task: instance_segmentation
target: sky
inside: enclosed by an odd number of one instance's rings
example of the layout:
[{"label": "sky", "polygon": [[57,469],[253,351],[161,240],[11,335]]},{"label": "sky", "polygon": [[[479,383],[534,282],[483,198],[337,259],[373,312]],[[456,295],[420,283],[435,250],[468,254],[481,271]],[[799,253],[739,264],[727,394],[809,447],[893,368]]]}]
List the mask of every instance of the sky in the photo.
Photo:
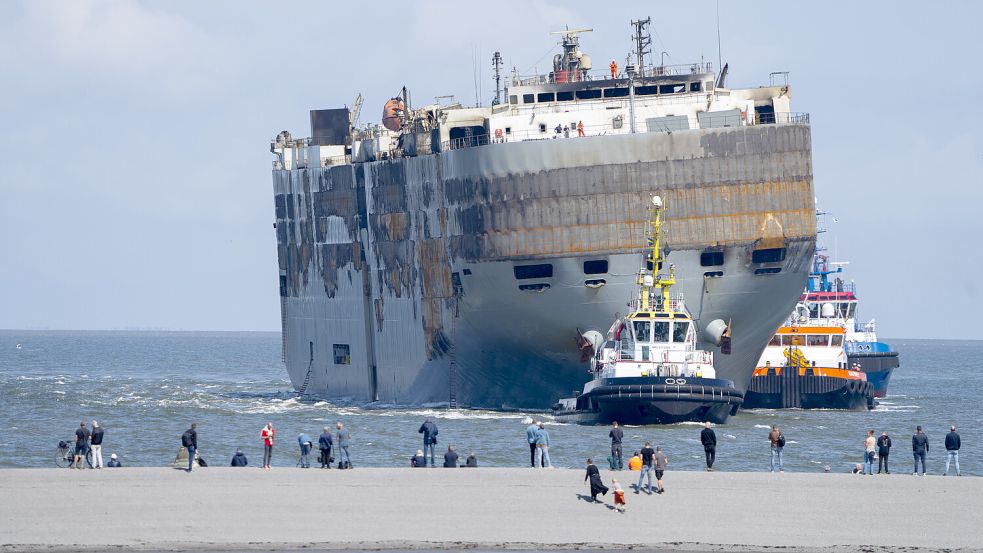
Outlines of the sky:
[{"label": "sky", "polygon": [[[0,30],[0,328],[101,329],[280,330],[269,139],[284,128],[297,137],[309,134],[308,110],[350,105],[358,92],[365,98],[361,122],[378,121],[383,103],[406,84],[416,103],[448,93],[469,104],[492,98],[491,55],[497,49],[521,74],[546,69],[558,43],[548,31],[592,26],[581,47],[596,60],[623,59],[630,46],[630,19],[652,16],[654,51],[667,51],[666,64],[718,59],[716,1],[599,3],[578,1],[408,2],[109,1],[4,1]],[[811,113],[815,186],[820,208],[834,214],[821,241],[847,265],[846,279],[856,280],[863,319],[876,318],[880,336],[899,338],[975,339],[982,294],[983,255],[975,253],[973,237],[983,233],[983,116],[980,108],[983,2],[730,2],[719,4],[721,57],[730,64],[730,87],[767,85],[771,71],[790,71],[794,110]]]}]

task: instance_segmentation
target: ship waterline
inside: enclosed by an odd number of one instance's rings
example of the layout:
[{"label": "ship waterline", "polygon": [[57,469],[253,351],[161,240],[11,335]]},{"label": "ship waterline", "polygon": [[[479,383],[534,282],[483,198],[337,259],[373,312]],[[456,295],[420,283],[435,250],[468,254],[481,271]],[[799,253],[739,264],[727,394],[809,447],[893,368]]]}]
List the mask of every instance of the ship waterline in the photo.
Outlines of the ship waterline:
[{"label": "ship waterline", "polygon": [[293,385],[304,393],[395,403],[457,402],[462,405],[496,407],[546,407],[581,384],[587,369],[575,342],[580,330],[597,329],[625,310],[642,257],[645,219],[638,207],[656,192],[673,206],[668,229],[669,260],[687,277],[678,284],[700,326],[718,318],[731,323],[731,354],[715,351],[718,374],[743,390],[768,339],[794,306],[809,273],[815,242],[815,213],[809,124],[802,122],[491,144],[412,157],[325,167],[280,168],[274,171],[285,361]]}]

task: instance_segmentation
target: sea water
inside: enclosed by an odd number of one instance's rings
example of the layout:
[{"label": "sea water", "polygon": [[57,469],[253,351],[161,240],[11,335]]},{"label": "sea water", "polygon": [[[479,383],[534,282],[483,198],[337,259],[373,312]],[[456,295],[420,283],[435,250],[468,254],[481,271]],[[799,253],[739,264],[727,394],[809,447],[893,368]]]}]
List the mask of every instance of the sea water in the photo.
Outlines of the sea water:
[{"label": "sea water", "polygon": [[[316,440],[322,428],[342,421],[352,432],[351,456],[355,467],[403,467],[422,445],[419,427],[428,417],[439,426],[438,458],[452,444],[463,457],[475,451],[481,466],[529,467],[524,418],[545,420],[553,443],[549,453],[556,467],[580,468],[590,456],[603,467],[610,452],[608,428],[556,423],[545,410],[555,398],[544,398],[543,410],[523,412],[370,405],[358,402],[298,397],[290,384],[280,357],[280,334],[263,333],[9,331],[0,331],[0,467],[53,467],[58,440],[72,440],[79,422],[97,420],[105,430],[104,458],[115,452],[125,466],[167,466],[173,461],[183,431],[196,421],[200,453],[212,465],[226,466],[238,446],[255,466],[262,461],[261,427],[272,421],[278,433],[272,466],[295,467],[299,454],[297,435],[303,431]],[[983,410],[979,402],[983,381],[983,341],[889,340],[900,352],[901,367],[894,372],[887,397],[871,412],[845,412],[829,410],[746,410],[717,427],[717,471],[764,471],[769,469],[769,426],[779,424],[787,440],[784,455],[785,471],[820,472],[828,465],[833,472],[847,472],[862,459],[865,430],[887,431],[895,444],[890,457],[892,473],[912,472],[911,437],[916,425],[922,425],[930,438],[929,473],[940,474],[945,468],[944,436],[952,423],[957,425],[962,438],[960,461],[963,474],[983,475]],[[649,441],[666,449],[672,470],[702,470],[705,464],[699,438],[701,424],[625,427],[624,449],[626,457]]]}]

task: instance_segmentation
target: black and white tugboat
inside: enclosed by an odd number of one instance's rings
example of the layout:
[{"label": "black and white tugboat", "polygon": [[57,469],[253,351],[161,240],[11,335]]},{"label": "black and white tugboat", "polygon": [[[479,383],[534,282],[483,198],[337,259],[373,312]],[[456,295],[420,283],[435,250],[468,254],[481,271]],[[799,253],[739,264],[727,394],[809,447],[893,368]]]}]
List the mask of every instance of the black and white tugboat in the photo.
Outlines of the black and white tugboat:
[{"label": "black and white tugboat", "polygon": [[[696,323],[686,307],[682,296],[670,296],[670,289],[676,283],[674,265],[668,265],[667,273],[663,273],[666,255],[662,250],[662,243],[665,208],[660,196],[653,196],[648,241],[652,249],[638,275],[639,295],[629,303],[630,314],[616,319],[605,337],[593,330],[583,334],[583,339],[593,352],[590,370],[593,377],[577,397],[561,399],[553,407],[553,413],[558,420],[587,424],[607,424],[615,420],[625,424],[665,424],[690,421],[722,423],[742,405],[743,395],[730,380],[716,378],[712,352],[697,349]],[[710,323],[720,327],[725,336],[723,320]]]}]

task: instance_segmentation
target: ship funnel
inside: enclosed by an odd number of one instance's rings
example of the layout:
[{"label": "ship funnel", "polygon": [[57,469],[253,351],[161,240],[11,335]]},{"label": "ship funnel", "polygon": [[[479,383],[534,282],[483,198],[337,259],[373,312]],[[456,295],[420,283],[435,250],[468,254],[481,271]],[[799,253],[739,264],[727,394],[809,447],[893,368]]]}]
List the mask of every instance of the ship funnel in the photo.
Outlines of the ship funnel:
[{"label": "ship funnel", "polygon": [[703,334],[706,341],[718,346],[721,344],[722,338],[727,328],[727,324],[721,319],[715,319],[708,324],[703,330]]}]

